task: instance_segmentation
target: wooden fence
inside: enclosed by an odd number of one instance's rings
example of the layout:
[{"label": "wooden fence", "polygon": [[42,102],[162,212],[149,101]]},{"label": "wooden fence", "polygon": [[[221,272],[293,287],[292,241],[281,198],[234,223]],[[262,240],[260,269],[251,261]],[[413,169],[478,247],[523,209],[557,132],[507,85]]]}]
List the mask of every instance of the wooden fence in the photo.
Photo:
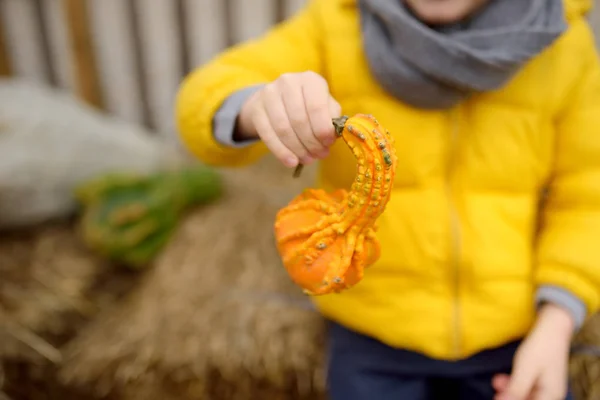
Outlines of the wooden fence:
[{"label": "wooden fence", "polygon": [[89,102],[129,121],[144,124],[161,133],[171,134],[174,128],[172,112],[174,96],[181,79],[191,68],[205,62],[218,52],[233,44],[259,35],[275,23],[293,13],[302,6],[305,0],[0,0],[0,74],[21,76],[27,79],[64,88],[74,92]]},{"label": "wooden fence", "polygon": [[[129,121],[144,124],[159,132],[170,135],[174,131],[172,111],[174,96],[181,78],[193,67],[203,63],[223,49],[240,41],[257,36],[278,21],[290,15],[303,5],[306,0],[0,0],[0,75],[11,74],[71,90],[91,103]],[[600,33],[600,11],[596,10],[591,17],[596,29]]]}]

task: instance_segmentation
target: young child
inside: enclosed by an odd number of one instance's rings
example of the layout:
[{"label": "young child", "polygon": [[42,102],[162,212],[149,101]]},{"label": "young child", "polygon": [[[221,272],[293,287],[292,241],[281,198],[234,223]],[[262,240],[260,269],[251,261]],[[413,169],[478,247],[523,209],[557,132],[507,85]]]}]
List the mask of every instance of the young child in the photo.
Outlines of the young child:
[{"label": "young child", "polygon": [[585,19],[592,0],[310,0],[301,11],[260,38],[233,47],[189,75],[183,83],[177,101],[177,119],[183,141],[203,162],[218,166],[247,166],[269,151],[289,167],[319,161],[318,186],[329,190],[352,185],[356,162],[343,142],[335,140],[331,117],[371,113],[394,135],[399,162],[391,200],[378,222],[381,257],[358,285],[340,294],[314,297],[320,312],[331,321],[328,385],[332,400],[515,399],[555,400],[568,398],[567,366],[571,336],[600,306],[600,68],[592,34]]}]

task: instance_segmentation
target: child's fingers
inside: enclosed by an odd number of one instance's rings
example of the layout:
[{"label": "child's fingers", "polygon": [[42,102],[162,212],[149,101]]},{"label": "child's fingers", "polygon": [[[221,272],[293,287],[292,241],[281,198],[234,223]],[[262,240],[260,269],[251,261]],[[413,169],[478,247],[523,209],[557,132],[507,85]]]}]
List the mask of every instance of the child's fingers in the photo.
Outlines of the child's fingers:
[{"label": "child's fingers", "polygon": [[304,100],[302,86],[297,77],[291,77],[287,80],[283,79],[280,81],[282,86],[281,90],[283,103],[290,123],[293,129],[300,141],[312,156],[316,158],[323,158],[326,154],[326,148],[316,137],[311,126]]},{"label": "child's fingers", "polygon": [[301,163],[306,164],[310,164],[313,160],[308,150],[300,141],[290,122],[282,99],[282,95],[277,86],[273,85],[268,85],[263,92],[263,109],[265,110],[272,128],[282,144],[298,157]]},{"label": "child's fingers", "polygon": [[329,87],[323,78],[313,78],[305,82],[302,88],[302,93],[304,98],[304,102],[312,130],[318,141],[326,148],[332,145],[335,140],[335,136],[330,114],[329,109]]},{"label": "child's fingers", "polygon": [[330,107],[330,96],[327,82],[323,79],[314,78],[304,83],[303,89],[303,96],[311,126],[315,136],[320,143],[327,148],[333,144],[335,140],[335,135],[334,128],[331,122]]},{"label": "child's fingers", "polygon": [[507,374],[498,374],[493,377],[493,378],[491,383],[493,388],[498,392],[502,392],[506,390],[509,384],[510,378],[511,377]]},{"label": "child's fingers", "polygon": [[537,369],[532,365],[516,362],[509,381],[509,384],[501,398],[504,400],[527,400],[534,389],[537,377]]},{"label": "child's fingers", "polygon": [[253,123],[262,141],[265,145],[274,155],[278,159],[286,166],[292,168],[298,165],[299,159],[295,154],[282,143],[275,131],[271,125],[269,118],[264,107],[257,107],[253,115]]}]

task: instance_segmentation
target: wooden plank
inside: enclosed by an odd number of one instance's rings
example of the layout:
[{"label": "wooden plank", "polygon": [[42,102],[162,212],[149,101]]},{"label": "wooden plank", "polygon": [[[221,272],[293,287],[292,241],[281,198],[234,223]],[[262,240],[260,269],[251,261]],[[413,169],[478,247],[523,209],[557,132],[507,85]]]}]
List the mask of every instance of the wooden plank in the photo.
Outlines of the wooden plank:
[{"label": "wooden plank", "polygon": [[64,4],[66,15],[66,19],[72,53],[72,61],[74,66],[75,78],[77,85],[77,92],[81,98],[90,104],[99,108],[103,108],[103,104],[99,79],[97,69],[95,62],[94,47],[88,21],[87,4],[87,0],[64,0]]},{"label": "wooden plank", "polygon": [[49,61],[52,64],[56,85],[62,88],[74,92],[76,88],[73,65],[71,62],[72,56],[67,29],[65,25],[66,15],[62,0],[37,0],[40,4],[42,8],[41,13],[46,25],[46,29]]},{"label": "wooden plank", "polygon": [[7,52],[10,59],[12,68],[14,75],[22,77],[34,82],[46,84],[46,66],[43,57],[43,52],[39,35],[39,31],[36,25],[34,3],[30,0],[1,0],[0,5],[1,11],[0,16],[2,25],[4,26],[5,40]]},{"label": "wooden plank", "polygon": [[[12,64],[9,55],[6,42],[6,37],[5,26],[3,22],[3,18],[0,16],[0,76],[8,76],[12,75],[13,71]],[[2,13],[2,8],[0,8],[0,13]]]},{"label": "wooden plank", "polygon": [[222,51],[228,46],[229,36],[227,21],[227,0],[186,0],[186,15],[187,21],[186,25],[189,42],[188,49],[191,66],[198,66],[208,61]]},{"label": "wooden plank", "polygon": [[232,29],[234,40],[236,43],[248,40],[257,37],[265,32],[277,22],[277,8],[275,1],[281,0],[255,0],[251,1],[245,0],[231,0],[232,23],[229,28]]},{"label": "wooden plank", "polygon": [[274,13],[275,19],[275,23],[279,23],[286,19],[287,15],[287,1],[285,0],[275,0],[273,4],[273,6],[275,9],[273,13]]},{"label": "wooden plank", "polygon": [[147,127],[152,128],[150,101],[148,94],[148,84],[145,78],[146,77],[145,62],[145,50],[143,44],[139,8],[136,0],[128,0],[128,13],[130,24],[132,28],[133,49],[136,71],[136,78],[138,85],[141,98],[141,103],[143,108],[144,124]]},{"label": "wooden plank", "polygon": [[47,22],[46,11],[44,6],[45,0],[32,0],[33,4],[34,17],[37,30],[37,36],[40,42],[41,57],[46,67],[44,71],[46,79],[51,85],[56,86],[57,84],[57,75],[53,59],[52,49],[50,41],[49,28]]},{"label": "wooden plank", "polygon": [[176,16],[176,24],[180,60],[181,76],[185,76],[189,71],[191,67],[191,59],[189,50],[190,46],[188,30],[189,32],[188,23],[190,22],[186,16],[187,12],[187,4],[185,0],[175,0]]},{"label": "wooden plank", "polygon": [[147,94],[150,107],[151,127],[167,138],[176,140],[173,106],[182,76],[181,58],[176,25],[177,21],[175,3],[171,0],[135,0],[136,10],[139,18],[141,45],[144,68],[143,73],[147,88]]},{"label": "wooden plank", "polygon": [[599,5],[597,1],[594,2],[594,7],[590,16],[590,23],[592,27],[594,32],[597,45],[597,47],[600,51],[600,3]]},{"label": "wooden plank", "polygon": [[235,0],[223,0],[224,5],[225,9],[225,28],[226,42],[226,46],[229,47],[233,46],[236,42],[235,31],[234,27],[236,22],[234,12],[233,10],[235,5],[234,4]]},{"label": "wooden plank", "polygon": [[136,46],[135,39],[136,22],[133,18],[131,7],[131,0],[93,0],[88,3],[89,9],[91,31],[93,35],[96,49],[96,62],[99,77],[103,91],[104,108],[112,114],[120,118],[133,123],[143,124],[147,122],[147,116],[144,99],[140,85],[142,79],[139,72],[136,57],[139,46]]},{"label": "wooden plank", "polygon": [[306,0],[281,0],[285,2],[285,14],[288,18],[293,15],[297,12],[306,4]]}]

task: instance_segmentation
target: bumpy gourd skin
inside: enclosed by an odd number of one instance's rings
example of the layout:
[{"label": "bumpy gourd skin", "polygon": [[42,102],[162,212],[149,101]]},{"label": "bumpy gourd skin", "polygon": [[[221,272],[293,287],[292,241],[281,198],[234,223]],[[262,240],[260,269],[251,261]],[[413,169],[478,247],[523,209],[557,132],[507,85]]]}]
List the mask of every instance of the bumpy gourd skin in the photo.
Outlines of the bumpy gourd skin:
[{"label": "bumpy gourd skin", "polygon": [[341,291],[356,285],[363,277],[364,269],[373,264],[380,256],[380,246],[375,234],[375,222],[388,203],[394,179],[397,161],[393,138],[387,130],[371,115],[358,114],[350,118],[344,116],[333,120],[337,135],[345,141],[357,159],[357,174],[350,190],[340,189],[330,193],[320,189],[307,189],[277,213],[274,227],[277,246],[284,265],[293,281],[309,295],[322,295]]},{"label": "bumpy gourd skin", "polygon": [[217,172],[203,165],[199,165],[173,171],[163,172],[148,176],[141,176],[115,173],[106,175],[87,182],[77,188],[76,197],[82,206],[82,215],[80,223],[80,231],[86,244],[93,250],[110,259],[128,266],[138,268],[150,262],[168,241],[183,212],[190,207],[199,204],[207,203],[216,199],[222,194],[222,185],[220,177]]}]

